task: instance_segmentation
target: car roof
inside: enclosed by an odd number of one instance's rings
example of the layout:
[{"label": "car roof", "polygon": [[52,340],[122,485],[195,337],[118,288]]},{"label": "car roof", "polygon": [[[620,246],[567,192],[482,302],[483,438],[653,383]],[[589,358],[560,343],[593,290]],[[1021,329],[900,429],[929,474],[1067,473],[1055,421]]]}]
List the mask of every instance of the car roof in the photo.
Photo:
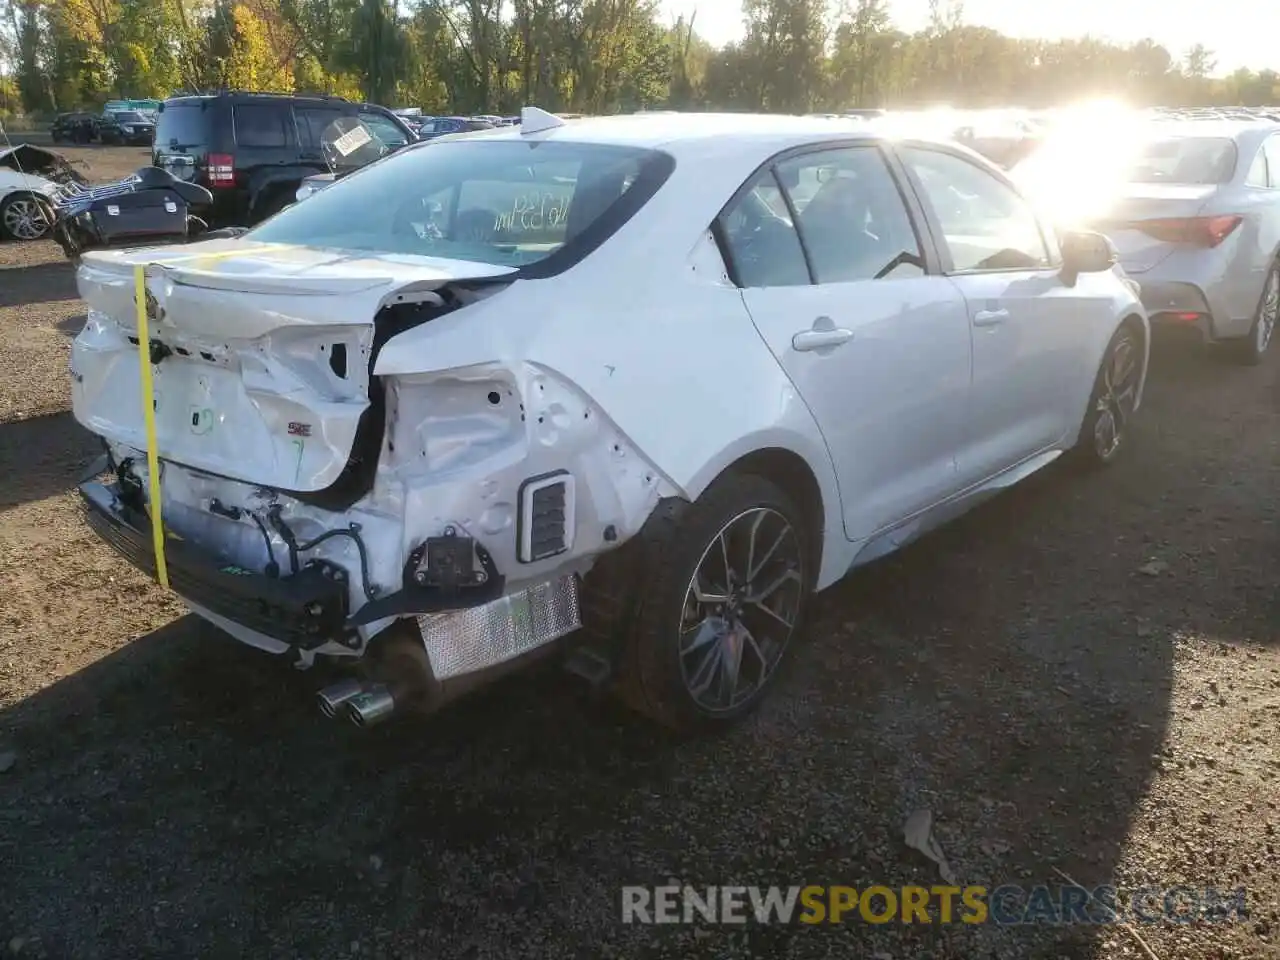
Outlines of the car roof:
[{"label": "car roof", "polygon": [[636,114],[566,120],[563,125],[530,133],[521,126],[496,128],[488,131],[476,131],[468,136],[513,140],[549,139],[663,149],[696,150],[696,144],[713,140],[722,143],[727,139],[740,141],[745,145],[793,141],[797,145],[832,137],[853,139],[870,138],[875,134],[864,122],[836,118],[737,113],[640,113]]},{"label": "car roof", "polygon": [[221,93],[201,94],[188,94],[167,98],[162,104],[167,108],[171,106],[196,105],[219,100],[232,100],[245,103],[286,101],[309,104],[324,104],[355,107],[364,106],[342,97],[335,97],[229,91]]}]

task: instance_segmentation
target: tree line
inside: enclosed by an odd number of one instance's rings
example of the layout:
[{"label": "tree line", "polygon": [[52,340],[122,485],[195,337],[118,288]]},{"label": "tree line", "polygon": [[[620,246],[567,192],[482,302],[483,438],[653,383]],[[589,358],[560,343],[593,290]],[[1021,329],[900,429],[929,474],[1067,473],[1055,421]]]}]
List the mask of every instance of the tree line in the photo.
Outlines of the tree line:
[{"label": "tree line", "polygon": [[894,25],[884,0],[843,0],[834,12],[826,0],[743,0],[743,39],[717,49],[697,34],[697,16],[665,23],[655,0],[0,0],[0,113],[39,115],[96,106],[113,97],[165,97],[177,91],[225,88],[337,94],[438,113],[510,113],[530,102],[549,109],[595,114],[651,108],[757,110],[796,113],[874,106],[1047,106],[1099,96],[1119,97],[1137,105],[1280,104],[1280,75],[1273,69],[1215,77],[1214,55],[1202,46],[1174,52],[1148,39],[1126,47],[1090,38],[1051,41],[1016,39],[965,21],[962,0],[930,0],[930,19],[923,29],[909,33]]}]

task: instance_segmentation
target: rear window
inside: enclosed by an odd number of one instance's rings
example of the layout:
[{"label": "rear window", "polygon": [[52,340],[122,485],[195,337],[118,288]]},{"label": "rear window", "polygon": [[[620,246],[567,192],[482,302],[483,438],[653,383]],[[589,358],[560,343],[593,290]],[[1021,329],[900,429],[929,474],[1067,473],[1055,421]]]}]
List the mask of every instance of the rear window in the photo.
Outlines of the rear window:
[{"label": "rear window", "polygon": [[332,187],[282,212],[247,235],[247,239],[392,254],[422,255],[516,266],[532,264],[556,253],[617,207],[632,189],[640,192],[632,199],[643,202],[669,172],[670,158],[656,151],[599,144],[476,139],[437,143],[402,151],[336,182]]},{"label": "rear window", "polygon": [[199,103],[180,105],[166,105],[158,115],[155,141],[158,146],[183,149],[199,148],[208,145],[208,115]]},{"label": "rear window", "polygon": [[265,104],[236,104],[233,108],[234,135],[238,146],[250,148],[279,148],[288,146],[290,139],[287,128],[292,124],[291,110],[287,105]]},{"label": "rear window", "polygon": [[1221,184],[1230,181],[1235,171],[1237,160],[1237,151],[1234,141],[1227,138],[1189,137],[1151,141],[1140,145],[1128,162],[1127,181],[1135,183],[1169,183],[1195,185]]}]

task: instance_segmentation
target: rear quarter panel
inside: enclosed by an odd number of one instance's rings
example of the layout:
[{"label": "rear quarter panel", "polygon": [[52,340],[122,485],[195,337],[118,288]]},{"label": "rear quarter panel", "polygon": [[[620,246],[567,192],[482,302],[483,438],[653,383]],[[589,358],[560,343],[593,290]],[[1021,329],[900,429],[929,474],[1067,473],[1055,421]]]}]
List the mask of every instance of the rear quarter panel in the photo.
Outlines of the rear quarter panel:
[{"label": "rear quarter panel", "polygon": [[1221,264],[1222,270],[1218,279],[1211,297],[1226,320],[1251,321],[1257,309],[1266,275],[1280,253],[1280,190],[1240,185],[1226,188],[1215,195],[1206,205],[1202,215],[1240,214],[1244,219],[1235,236],[1229,238],[1230,254]]},{"label": "rear quarter panel", "polygon": [[810,466],[821,492],[824,518],[824,555],[817,585],[826,586],[848,570],[848,556],[838,492],[830,457],[811,413],[754,328],[738,290],[724,277],[724,266],[707,229],[725,201],[759,161],[734,155],[727,143],[723,170],[710,182],[723,184],[723,190],[707,191],[706,169],[677,169],[665,187],[612,238],[582,262],[554,278],[519,281],[497,295],[409,331],[389,341],[378,358],[375,374],[392,375],[460,368],[496,360],[515,370],[528,363],[547,369],[583,391],[683,497],[695,500],[727,466],[755,450],[774,447],[794,452]]}]

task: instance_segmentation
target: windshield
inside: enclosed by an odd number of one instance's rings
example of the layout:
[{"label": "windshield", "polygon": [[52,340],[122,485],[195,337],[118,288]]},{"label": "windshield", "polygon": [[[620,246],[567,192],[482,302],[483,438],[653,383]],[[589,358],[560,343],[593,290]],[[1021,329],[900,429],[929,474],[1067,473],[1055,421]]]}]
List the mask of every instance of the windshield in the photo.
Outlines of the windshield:
[{"label": "windshield", "polygon": [[651,150],[572,142],[463,139],[437,142],[404,150],[337,181],[333,186],[287,209],[247,234],[245,239],[391,254],[413,254],[515,266],[531,264],[551,256],[612,210],[643,174],[659,167],[666,156]]},{"label": "windshield", "polygon": [[114,118],[117,122],[126,123],[142,123],[149,122],[148,118],[137,112],[119,112],[114,114]]}]

